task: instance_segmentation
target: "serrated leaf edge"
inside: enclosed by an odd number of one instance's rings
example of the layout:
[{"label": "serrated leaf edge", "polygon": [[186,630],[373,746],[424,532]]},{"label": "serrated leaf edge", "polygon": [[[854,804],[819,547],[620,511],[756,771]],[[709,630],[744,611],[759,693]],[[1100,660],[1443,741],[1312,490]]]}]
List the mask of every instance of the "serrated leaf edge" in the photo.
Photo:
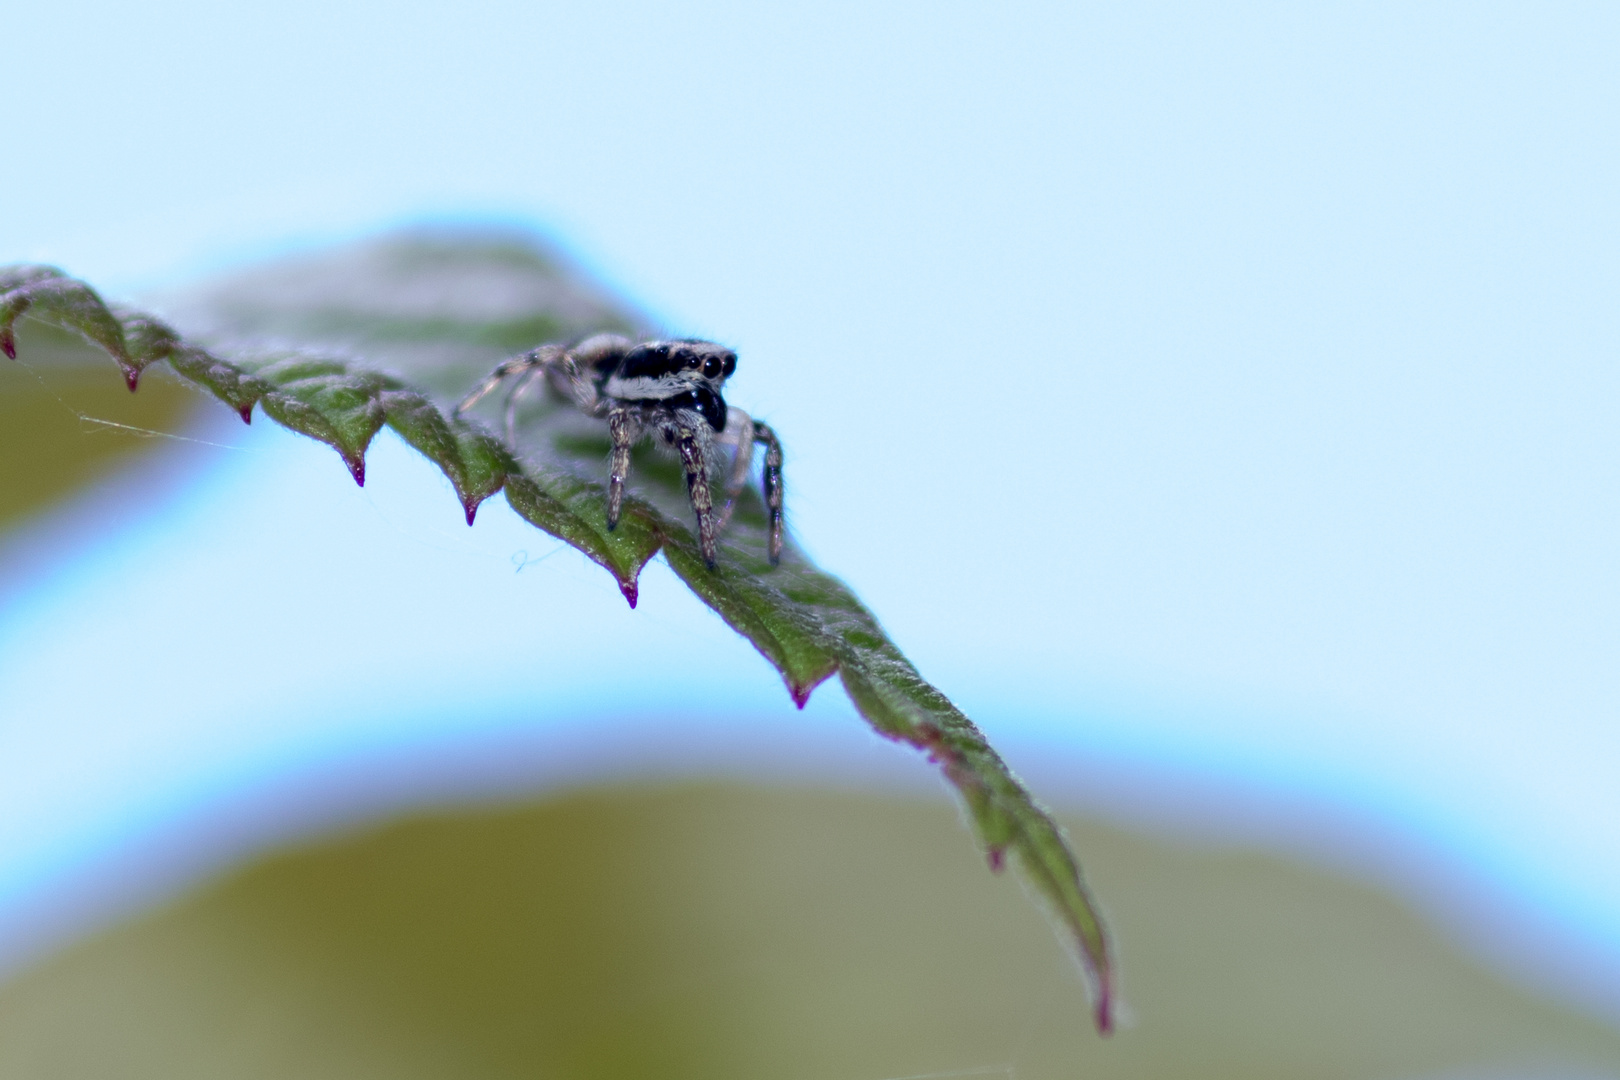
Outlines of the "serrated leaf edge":
[{"label": "serrated leaf edge", "polygon": [[[840,612],[842,627],[829,628],[799,614],[804,604],[763,586],[751,597],[743,585],[759,577],[746,554],[724,544],[716,571],[705,570],[691,531],[640,499],[628,499],[617,531],[568,505],[605,506],[605,490],[590,481],[527,470],[505,446],[463,418],[446,418],[423,392],[380,373],[352,369],[343,361],[300,352],[237,365],[185,340],[167,324],[144,312],[109,308],[89,286],[48,265],[0,267],[0,350],[15,359],[15,323],[22,315],[78,334],[110,354],[133,392],[145,367],[165,360],[178,375],[209,390],[250,422],[255,403],[281,425],[334,446],[358,483],[364,484],[365,450],[385,424],[441,469],[455,488],[470,526],[481,502],[503,489],[514,510],[535,526],[580,551],[612,573],[632,608],[637,604],[639,571],[661,549],[675,574],[781,672],[792,699],[801,709],[816,686],[837,673],[857,711],[882,736],[914,746],[937,764],[962,798],[992,868],[999,871],[1009,850],[1068,931],[1092,982],[1095,1024],[1104,1035],[1113,1027],[1114,968],[1108,935],[1062,831],[988,744],[975,724],[918,674],[845,585],[813,567],[791,543],[784,554],[782,571],[813,577],[830,601],[817,609]],[[773,597],[809,657],[802,665],[791,656],[795,650],[756,608]],[[319,405],[323,395],[349,397],[345,426],[334,421]],[[474,485],[471,453],[497,466]]]}]

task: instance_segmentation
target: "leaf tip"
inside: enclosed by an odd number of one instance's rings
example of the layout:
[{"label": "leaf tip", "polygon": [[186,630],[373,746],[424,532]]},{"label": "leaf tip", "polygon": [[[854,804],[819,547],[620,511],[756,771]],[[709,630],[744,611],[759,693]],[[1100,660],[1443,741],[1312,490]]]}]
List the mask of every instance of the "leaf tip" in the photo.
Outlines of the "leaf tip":
[{"label": "leaf tip", "polygon": [[796,706],[800,710],[804,709],[814,689],[814,684],[791,682],[788,687],[790,695]]},{"label": "leaf tip", "polygon": [[1112,1004],[1112,995],[1110,982],[1106,976],[1101,977],[1095,1009],[1095,1022],[1099,1035],[1108,1036],[1114,1032],[1114,1018]]},{"label": "leaf tip", "polygon": [[345,462],[358,486],[365,487],[366,465],[363,456],[349,457],[345,454]]},{"label": "leaf tip", "polygon": [[1006,864],[1005,849],[998,845],[992,845],[987,852],[987,858],[991,872],[999,874],[1004,870]]},{"label": "leaf tip", "polygon": [[[494,491],[476,491],[462,490],[461,485],[457,484],[458,495],[463,507],[467,523],[469,527],[474,524],[477,512],[484,501],[492,495]],[[499,486],[494,489],[499,491]]]},{"label": "leaf tip", "polygon": [[249,402],[238,407],[238,412],[245,424],[251,424],[251,419],[254,402]]},{"label": "leaf tip", "polygon": [[141,372],[140,368],[136,367],[131,364],[120,364],[128,388],[131,393],[135,393],[138,389],[138,385]]},{"label": "leaf tip", "polygon": [[636,609],[639,594],[638,583],[634,580],[625,581],[621,579],[619,586],[631,609]]},{"label": "leaf tip", "polygon": [[16,351],[14,334],[9,326],[0,331],[0,348],[8,358],[15,360],[17,355]]}]

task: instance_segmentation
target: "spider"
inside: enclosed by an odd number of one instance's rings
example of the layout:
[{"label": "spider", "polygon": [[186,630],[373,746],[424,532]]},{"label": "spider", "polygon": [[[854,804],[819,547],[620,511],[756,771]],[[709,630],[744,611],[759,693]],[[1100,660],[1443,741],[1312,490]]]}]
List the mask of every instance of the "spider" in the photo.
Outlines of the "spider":
[{"label": "spider", "polygon": [[[736,353],[718,344],[700,339],[655,340],[637,343],[616,334],[598,334],[571,346],[548,344],[502,363],[454,409],[458,417],[510,377],[518,376],[506,399],[505,424],[508,443],[513,443],[518,400],[535,380],[544,376],[552,392],[590,416],[607,421],[612,445],[607,506],[608,529],[617,528],[633,445],[650,433],[678,452],[685,472],[690,503],[696,515],[701,549],[707,568],[715,569],[718,535],[730,519],[734,503],[749,478],[755,441],[767,446],[761,487],[769,515],[769,562],[778,565],[783,544],[782,450],[775,431],[722,400],[721,389],[736,367]],[[716,515],[708,478],[708,461],[715,446],[735,446],[726,485],[725,505]]]}]

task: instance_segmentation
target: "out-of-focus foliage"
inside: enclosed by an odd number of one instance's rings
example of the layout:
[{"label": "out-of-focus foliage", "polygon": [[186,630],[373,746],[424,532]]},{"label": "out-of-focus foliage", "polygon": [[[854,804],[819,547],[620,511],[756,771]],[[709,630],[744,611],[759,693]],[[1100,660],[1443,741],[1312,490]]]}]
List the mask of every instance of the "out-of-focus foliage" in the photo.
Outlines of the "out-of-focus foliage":
[{"label": "out-of-focus foliage", "polygon": [[960,858],[961,834],[939,804],[832,791],[644,785],[584,789],[526,805],[447,809],[344,834],[246,866],[172,903],[71,947],[0,987],[0,1074],[11,1080],[198,1080],[237,1076],[271,1080],[495,1080],[555,1076],[589,1080],[816,1080],[934,1076],[989,1080],[1386,1080],[1423,1077],[1573,1080],[1620,1074],[1620,1034],[1483,972],[1423,919],[1376,890],[1270,856],[1164,842],[1082,820],[1068,822],[1095,872],[1109,880],[1118,930],[1128,946],[1127,993],[1136,1021],[1113,1040],[1089,1038],[1061,1003],[1076,992],[1073,967],[1055,954],[1049,929],[1016,895]]},{"label": "out-of-focus foliage", "polygon": [[153,435],[177,430],[198,401],[198,394],[177,380],[157,379],[134,396],[107,375],[105,358],[76,339],[37,324],[30,326],[27,343],[30,365],[0,363],[0,471],[0,530],[13,525],[72,490],[90,482],[130,456],[165,443]]},{"label": "out-of-focus foliage", "polygon": [[[767,562],[765,516],[756,495],[743,501],[724,537],[716,569],[708,571],[683,520],[684,496],[676,473],[643,455],[636,488],[615,531],[607,530],[602,470],[607,445],[600,427],[560,403],[541,403],[526,415],[520,447],[506,447],[477,424],[447,414],[429,390],[301,341],[205,348],[148,313],[110,309],[91,287],[47,266],[0,267],[0,349],[16,357],[15,324],[23,316],[81,336],[108,352],[134,391],[145,369],[164,362],[180,376],[206,389],[249,422],[255,406],[281,425],[334,447],[357,482],[365,483],[365,450],[385,424],[439,467],[455,487],[469,525],[482,501],[504,488],[510,507],[536,526],[579,550],[611,572],[633,606],[640,569],[659,550],[689,587],[772,663],[801,707],[816,686],[836,672],[860,713],[880,734],[927,752],[961,795],[993,869],[1011,853],[1071,936],[1092,975],[1098,1029],[1111,1029],[1112,962],[1103,926],[1061,830],[1008,769],[972,722],[920,676],[843,583],[818,569],[790,542],[777,569]],[[499,341],[514,326],[493,321],[482,336],[466,322],[452,323],[451,343]],[[382,327],[347,324],[360,338],[410,338],[410,320],[396,318]],[[315,320],[329,330],[346,322],[328,315]],[[428,328],[445,335],[444,319],[424,318]],[[524,330],[539,326],[533,319],[516,321]]]}]

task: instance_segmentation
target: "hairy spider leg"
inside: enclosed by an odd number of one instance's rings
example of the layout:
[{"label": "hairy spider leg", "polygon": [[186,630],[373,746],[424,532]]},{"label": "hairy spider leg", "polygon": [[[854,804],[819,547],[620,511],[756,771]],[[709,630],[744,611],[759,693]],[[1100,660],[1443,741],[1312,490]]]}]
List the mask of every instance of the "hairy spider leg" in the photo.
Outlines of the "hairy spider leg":
[{"label": "hairy spider leg", "polygon": [[[526,372],[537,367],[542,367],[550,361],[555,352],[545,349],[536,349],[526,354],[506,360],[497,366],[481,385],[462,400],[453,411],[453,416],[458,417],[476,404],[495,389],[507,378],[519,372]],[[553,355],[545,355],[549,352]]]},{"label": "hairy spider leg", "polygon": [[781,444],[773,428],[756,421],[753,425],[753,435],[755,440],[765,443],[766,453],[762,481],[763,496],[769,512],[769,560],[772,567],[779,564],[784,540],[783,513],[782,454]]},{"label": "hairy spider leg", "polygon": [[518,377],[506,399],[504,417],[504,427],[507,443],[515,447],[516,443],[515,432],[517,411],[520,400],[534,382],[546,375],[549,366],[545,361],[535,364]]},{"label": "hairy spider leg", "polygon": [[630,410],[625,408],[611,408],[607,416],[612,446],[611,455],[607,513],[607,526],[610,531],[616,529],[621,511],[625,484],[629,470],[631,449],[640,432],[640,423]]},{"label": "hairy spider leg", "polygon": [[754,441],[754,421],[741,409],[731,406],[728,410],[728,419],[725,432],[715,441],[722,444],[734,441],[736,448],[725,488],[726,500],[717,520],[717,530],[723,531],[728,525],[735,507],[735,501],[746,484],[752,466]]},{"label": "hairy spider leg", "polygon": [[682,427],[677,429],[677,443],[685,471],[690,501],[696,513],[701,551],[707,568],[713,570],[716,564],[718,530],[713,510],[704,453],[693,430]]},{"label": "hairy spider leg", "polygon": [[603,416],[603,402],[598,393],[596,385],[581,368],[578,358],[573,351],[561,351],[555,361],[546,367],[548,382],[558,395],[570,400],[583,412],[591,416]]}]

